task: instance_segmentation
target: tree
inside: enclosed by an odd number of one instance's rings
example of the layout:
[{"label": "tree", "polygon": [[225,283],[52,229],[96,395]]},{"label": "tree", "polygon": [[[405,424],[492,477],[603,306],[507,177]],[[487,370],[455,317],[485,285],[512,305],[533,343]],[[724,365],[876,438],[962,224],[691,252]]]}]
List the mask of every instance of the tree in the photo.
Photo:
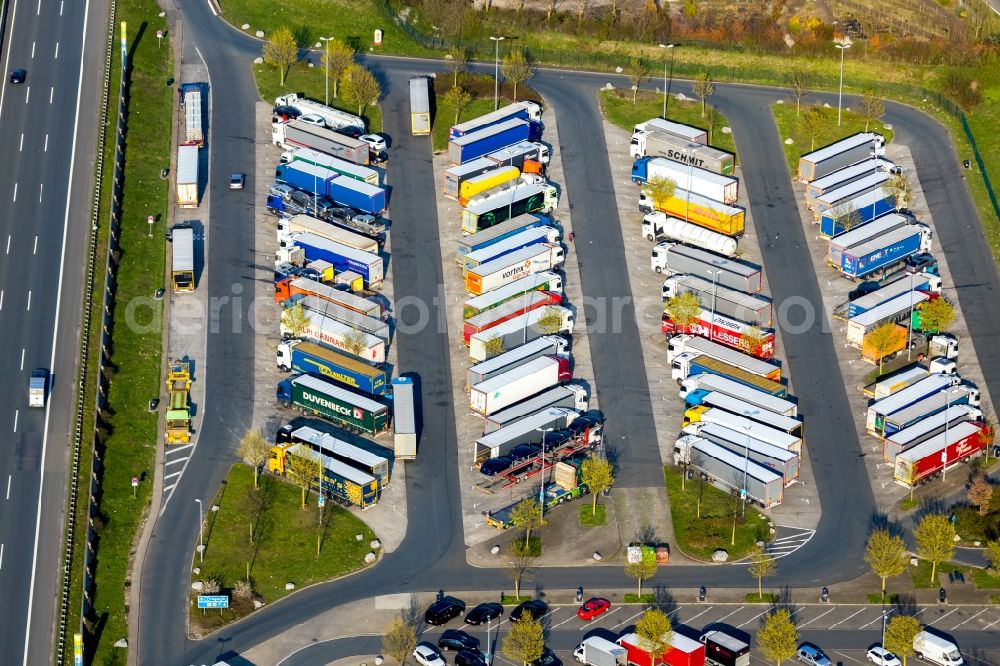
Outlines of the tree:
[{"label": "tree", "polygon": [[340,80],[344,95],[344,99],[357,107],[357,115],[362,115],[365,108],[370,104],[377,104],[382,92],[378,82],[369,70],[360,65],[353,64],[343,71]]},{"label": "tree", "polygon": [[351,354],[360,358],[364,358],[366,350],[368,346],[366,334],[358,329],[351,329],[348,333],[343,336],[343,343],[346,351]]},{"label": "tree", "polygon": [[583,461],[581,468],[582,481],[587,487],[592,497],[592,515],[596,515],[597,496],[612,486],[614,482],[613,467],[609,461],[603,458],[599,458],[592,455]]},{"label": "tree", "polygon": [[926,301],[920,304],[918,308],[919,316],[919,330],[926,333],[935,333],[948,328],[954,320],[955,313],[953,304],[944,297],[939,297],[932,300]]},{"label": "tree", "polygon": [[954,553],[954,545],[955,529],[946,515],[932,514],[924,517],[915,528],[913,533],[917,546],[917,553],[919,557],[931,562],[932,568],[930,582],[935,585],[936,579],[936,567],[941,562],[951,559]]},{"label": "tree", "polygon": [[1000,570],[1000,541],[988,541],[986,545],[985,556],[989,560],[991,567],[994,571]]},{"label": "tree", "polygon": [[381,649],[382,653],[391,657],[399,664],[403,664],[408,656],[412,653],[416,646],[417,641],[415,629],[400,617],[395,617],[384,629],[381,639]]},{"label": "tree", "polygon": [[333,79],[334,93],[334,97],[338,97],[338,82],[344,71],[354,63],[355,54],[352,48],[339,40],[331,40],[327,42],[322,55],[322,65],[328,68],[329,75]]},{"label": "tree", "polygon": [[295,338],[301,337],[310,324],[310,320],[309,316],[301,302],[296,302],[292,307],[285,309],[281,316],[281,322],[285,327],[290,337]]},{"label": "tree", "polygon": [[455,110],[455,124],[459,123],[460,115],[472,100],[472,95],[462,87],[456,85],[447,91],[444,96],[444,102]]},{"label": "tree", "polygon": [[649,75],[651,70],[649,63],[644,58],[633,57],[630,61],[627,70],[633,94],[631,99],[634,106],[637,101],[637,96],[638,88]]},{"label": "tree", "polygon": [[453,87],[458,87],[458,74],[464,70],[469,58],[469,52],[467,48],[456,45],[450,48],[447,53],[449,57],[446,62],[448,68],[451,72],[453,76]]},{"label": "tree", "polygon": [[887,529],[876,529],[870,535],[866,545],[865,560],[870,566],[873,573],[881,579],[881,589],[883,596],[885,595],[887,578],[899,575],[905,570],[906,562],[906,547],[902,537],[891,535]]},{"label": "tree", "polygon": [[701,108],[701,117],[704,118],[706,114],[706,99],[714,94],[714,84],[709,73],[703,70],[696,78],[693,84],[692,88],[695,95],[700,100]]},{"label": "tree", "polygon": [[739,341],[739,348],[746,353],[758,357],[762,354],[766,339],[764,332],[757,326],[749,326],[741,333]]},{"label": "tree", "polygon": [[524,666],[539,659],[544,651],[544,631],[540,622],[532,617],[530,613],[525,613],[518,619],[510,623],[509,629],[503,640],[502,646],[504,654],[512,661],[519,662]]},{"label": "tree", "polygon": [[505,348],[504,339],[498,336],[494,336],[485,341],[484,345],[486,358],[492,358],[504,352]]},{"label": "tree", "polygon": [[862,224],[862,220],[861,213],[851,201],[837,208],[836,210],[832,211],[837,223],[843,227],[843,231],[848,231]]},{"label": "tree", "polygon": [[912,186],[909,176],[903,173],[892,174],[882,186],[883,191],[894,198],[895,206],[896,210],[906,208],[912,195]]},{"label": "tree", "polygon": [[658,210],[665,206],[670,199],[674,197],[677,185],[675,181],[669,178],[660,176],[656,176],[649,179],[642,185],[641,190],[644,195],[650,199],[654,209]]},{"label": "tree", "polygon": [[825,131],[829,124],[829,119],[820,106],[811,106],[799,119],[799,124],[802,130],[809,135],[811,142],[811,146],[810,150],[815,150],[816,138]]},{"label": "tree", "polygon": [[701,305],[696,294],[692,292],[684,292],[669,299],[664,307],[664,310],[670,320],[676,326],[682,328],[689,325],[698,319],[701,311]]},{"label": "tree", "polygon": [[258,488],[258,481],[260,469],[267,461],[270,451],[270,446],[263,434],[260,430],[248,430],[240,441],[237,451],[238,455],[251,465],[254,471],[254,489]]},{"label": "tree", "polygon": [[880,325],[864,336],[863,343],[863,347],[867,349],[878,358],[879,372],[881,375],[884,358],[898,347],[900,336],[904,334],[900,326],[894,322],[890,321]]},{"label": "tree", "polygon": [[801,101],[805,96],[811,92],[808,88],[809,84],[809,77],[803,70],[795,70],[787,76],[787,82],[796,100],[796,117],[800,116]]},{"label": "tree", "polygon": [[269,65],[279,69],[280,86],[284,86],[288,69],[298,58],[298,46],[292,31],[287,27],[283,26],[276,29],[269,40],[264,44],[262,52],[262,60]]},{"label": "tree", "polygon": [[750,575],[758,581],[758,597],[762,599],[762,578],[770,576],[774,574],[776,567],[776,561],[761,547],[757,545],[751,555],[748,569]]},{"label": "tree", "polygon": [[650,663],[657,663],[669,646],[672,632],[672,625],[668,615],[658,608],[649,608],[642,615],[635,625],[635,632],[640,640],[640,648],[650,656]]},{"label": "tree", "polygon": [[529,546],[530,535],[532,530],[541,527],[543,522],[541,506],[533,496],[522,500],[515,505],[511,512],[511,521],[514,526],[525,530],[525,536],[524,547],[526,551]]},{"label": "tree", "polygon": [[976,474],[972,480],[967,496],[970,502],[978,507],[978,515],[985,516],[988,514],[993,493],[993,487],[981,472]]},{"label": "tree", "polygon": [[552,306],[547,306],[537,322],[537,327],[547,335],[559,333],[563,325],[563,316],[561,311]]},{"label": "tree", "polygon": [[651,549],[645,548],[641,548],[641,555],[637,562],[632,562],[626,561],[624,569],[626,575],[637,580],[637,597],[641,598],[642,582],[653,577],[657,570],[657,564],[655,554]]},{"label": "tree", "polygon": [[708,137],[708,141],[709,145],[713,144],[714,138],[714,130],[723,122],[724,118],[716,106],[712,105],[709,105],[707,111]]},{"label": "tree", "polygon": [[534,76],[535,71],[529,62],[523,49],[514,49],[502,59],[502,71],[505,79],[511,82],[513,86],[513,101],[517,102],[517,88],[518,84],[530,79]]},{"label": "tree", "polygon": [[520,597],[520,585],[525,576],[530,572],[535,559],[529,548],[524,545],[520,540],[514,540],[508,544],[507,550],[508,562],[506,569],[506,573],[512,580],[515,586],[515,596]]},{"label": "tree", "polygon": [[906,666],[907,657],[914,655],[913,640],[922,629],[920,621],[915,617],[904,615],[894,615],[887,623],[885,632],[884,647],[902,659],[902,665]]},{"label": "tree", "polygon": [[323,471],[323,462],[318,453],[310,451],[304,451],[291,458],[292,463],[286,467],[286,474],[291,481],[301,489],[301,499],[300,508],[305,509],[307,495],[313,484],[314,480],[318,481]]},{"label": "tree", "polygon": [[885,114],[884,102],[882,98],[877,95],[873,89],[867,88],[863,92],[860,98],[860,115],[865,119],[865,132],[868,132],[870,123],[881,118]]},{"label": "tree", "polygon": [[775,611],[766,616],[757,634],[757,646],[768,660],[773,661],[779,666],[783,662],[794,657],[798,642],[798,632],[792,621],[788,610],[782,608]]}]

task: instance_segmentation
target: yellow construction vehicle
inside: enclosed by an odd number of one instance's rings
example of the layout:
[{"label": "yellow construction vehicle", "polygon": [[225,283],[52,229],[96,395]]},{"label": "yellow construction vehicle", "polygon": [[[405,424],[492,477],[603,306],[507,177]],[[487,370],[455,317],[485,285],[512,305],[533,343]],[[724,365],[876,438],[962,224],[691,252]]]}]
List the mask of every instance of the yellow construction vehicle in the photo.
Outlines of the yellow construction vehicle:
[{"label": "yellow construction vehicle", "polygon": [[167,444],[185,444],[190,442],[191,434],[190,423],[191,419],[189,398],[191,383],[190,364],[182,361],[171,361],[166,382],[168,393],[168,401],[166,415],[166,427],[165,436]]}]

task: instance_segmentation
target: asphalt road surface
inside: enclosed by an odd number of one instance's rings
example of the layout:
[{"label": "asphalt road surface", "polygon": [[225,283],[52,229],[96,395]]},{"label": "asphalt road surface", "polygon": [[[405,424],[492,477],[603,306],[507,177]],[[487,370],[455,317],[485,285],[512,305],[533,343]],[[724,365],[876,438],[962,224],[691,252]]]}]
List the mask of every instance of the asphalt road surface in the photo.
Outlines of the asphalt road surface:
[{"label": "asphalt road surface", "polygon": [[[78,337],[84,265],[91,199],[99,88],[81,85],[84,68],[101,72],[106,3],[98,0],[61,3],[57,1],[29,2],[5,2],[2,50],[3,78],[0,96],[0,201],[6,213],[0,217],[0,356],[0,429],[0,547],[0,664],[34,664],[50,662],[61,570],[63,507],[67,484],[68,455],[77,376]],[[28,377],[35,368],[52,369],[52,388],[47,409],[28,408]],[[25,69],[28,77],[22,85],[9,84],[6,73],[14,69]]]}]

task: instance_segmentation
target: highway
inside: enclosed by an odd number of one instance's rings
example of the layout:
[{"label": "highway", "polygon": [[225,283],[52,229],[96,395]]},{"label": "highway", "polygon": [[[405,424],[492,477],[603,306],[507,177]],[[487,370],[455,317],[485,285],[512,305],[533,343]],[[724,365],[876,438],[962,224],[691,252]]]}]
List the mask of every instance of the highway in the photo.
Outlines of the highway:
[{"label": "highway", "polygon": [[[221,445],[198,448],[195,462],[157,526],[144,573],[139,635],[132,638],[139,663],[207,663],[223,648],[237,653],[329,608],[334,594],[338,603],[390,593],[444,589],[502,589],[509,584],[502,572],[466,567],[454,469],[457,443],[449,412],[446,342],[434,325],[398,339],[401,369],[421,375],[424,418],[421,454],[408,475],[409,529],[401,548],[373,569],[338,582],[306,589],[199,644],[185,639],[184,626],[187,568],[197,529],[197,511],[191,499],[212,494],[232,459],[231,451],[249,419],[248,374],[252,331],[208,338],[207,406],[201,435]],[[851,579],[866,569],[860,554],[869,523],[877,517],[838,369],[833,338],[817,318],[783,335],[792,375],[801,367],[796,391],[812,432],[811,449],[824,516],[813,541],[780,564],[781,581],[790,587],[813,586]],[[718,84],[713,100],[732,121],[774,300],[817,306],[821,303],[769,104],[782,93],[769,88]],[[606,162],[589,157],[603,152],[603,133],[593,91],[608,81],[625,84],[615,75],[539,70],[531,83],[556,107],[566,171],[565,187],[572,198],[586,296],[615,297],[612,287],[628,269],[609,197]],[[431,322],[441,316],[436,301],[441,270],[427,138],[412,138],[407,130],[405,80],[410,74],[444,70],[439,62],[379,57],[371,62],[384,83],[386,130],[393,140],[389,180],[394,189],[391,213],[394,254],[392,265],[400,322],[412,324],[419,313],[405,304],[413,298],[430,305]],[[182,5],[187,41],[198,45],[214,84],[213,131],[211,193],[224,186],[227,171],[252,171],[252,107],[257,94],[245,63],[259,54],[260,44],[212,16],[206,3]],[[890,103],[887,118],[909,142],[920,167],[921,182],[936,220],[974,219],[945,131],[927,116]],[[642,382],[624,381],[645,372],[634,346],[639,340],[628,324],[619,334],[591,335],[596,385],[603,388],[601,402],[616,433],[631,433],[637,446],[652,444],[652,409],[645,391],[636,388],[626,409],[614,392]],[[210,285],[213,295],[224,295],[246,279],[246,265],[253,252],[246,212],[213,206],[209,226],[214,235],[223,226],[233,242],[210,245]],[[748,587],[752,582],[741,568],[677,567],[656,580],[675,587],[719,586]],[[976,268],[977,289],[959,288],[963,311],[983,310],[998,282],[988,258]],[[619,567],[587,568],[586,583],[591,590],[627,585]],[[573,588],[583,581],[579,570],[552,568],[538,576],[547,588]],[[988,340],[1000,322],[966,315],[974,339]],[[940,232],[946,253],[966,251],[954,245],[958,230]],[[916,135],[939,155],[924,162]],[[977,349],[986,368],[998,351]],[[585,136],[587,152],[570,145]],[[633,464],[649,452],[629,452]]]},{"label": "highway", "polygon": [[[7,3],[3,26],[3,87],[0,96],[0,155],[0,200],[6,212],[0,219],[0,335],[4,351],[0,358],[0,373],[6,379],[0,386],[0,453],[0,587],[5,595],[0,609],[0,664],[34,664],[50,662],[61,570],[62,532],[77,371],[81,292],[91,198],[99,87],[80,88],[84,70],[101,71],[106,4],[100,1],[21,0]],[[52,369],[52,389],[47,409],[28,408],[28,376],[37,367]],[[25,84],[8,84],[8,71],[19,68],[27,71]]]}]

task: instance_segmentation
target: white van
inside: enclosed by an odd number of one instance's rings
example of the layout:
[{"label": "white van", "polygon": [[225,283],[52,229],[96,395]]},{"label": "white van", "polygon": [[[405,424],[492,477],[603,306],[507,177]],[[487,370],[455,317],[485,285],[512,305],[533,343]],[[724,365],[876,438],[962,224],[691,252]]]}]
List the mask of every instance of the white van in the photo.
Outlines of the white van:
[{"label": "white van", "polygon": [[953,643],[945,639],[922,630],[914,637],[913,646],[917,658],[942,666],[964,666],[964,661],[957,646]]}]

